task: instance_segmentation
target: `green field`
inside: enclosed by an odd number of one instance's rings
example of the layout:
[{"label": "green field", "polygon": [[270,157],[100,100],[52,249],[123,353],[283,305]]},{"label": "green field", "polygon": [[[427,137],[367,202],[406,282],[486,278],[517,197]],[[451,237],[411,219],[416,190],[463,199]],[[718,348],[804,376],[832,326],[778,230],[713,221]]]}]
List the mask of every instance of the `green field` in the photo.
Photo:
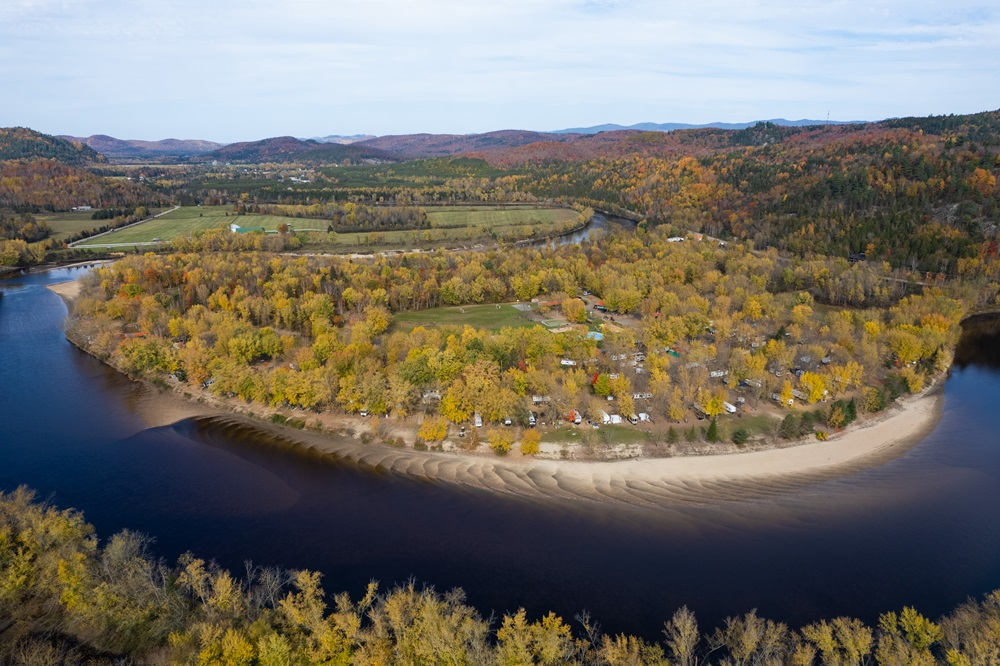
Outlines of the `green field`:
[{"label": "green field", "polygon": [[407,331],[420,326],[427,328],[438,327],[443,325],[470,326],[483,329],[497,329],[505,327],[533,326],[537,324],[528,320],[528,314],[520,311],[509,304],[486,304],[478,305],[433,308],[428,310],[400,313],[393,316],[393,329]]},{"label": "green field", "polygon": [[290,224],[293,229],[301,229],[326,227],[321,221],[297,219],[267,215],[236,215],[229,206],[187,206],[168,213],[160,217],[98,237],[87,240],[79,244],[80,247],[128,244],[133,243],[149,243],[158,240],[166,241],[201,230],[225,227],[232,223],[237,223],[244,227],[261,227],[273,231],[282,223]]},{"label": "green field", "polygon": [[[34,217],[47,223],[53,232],[50,238],[59,241],[85,230],[97,228],[111,222],[107,220],[94,220],[90,218],[95,211],[69,211],[71,212],[39,214]],[[160,212],[160,210],[154,209],[153,214]]]},{"label": "green field", "polygon": [[497,230],[508,227],[530,226],[548,229],[563,223],[575,220],[579,213],[574,210],[558,208],[498,207],[444,206],[442,207],[426,207],[427,216],[433,228],[485,227]]},{"label": "green field", "polygon": [[[281,223],[287,223],[296,231],[319,231],[309,238],[310,249],[336,251],[399,249],[439,246],[467,242],[480,242],[487,238],[516,239],[547,236],[557,232],[562,225],[575,220],[578,214],[574,210],[524,207],[466,206],[429,207],[428,213],[431,229],[419,230],[328,234],[326,220],[255,214],[236,216],[230,206],[187,206],[142,223],[81,242],[78,247],[100,247],[152,243],[169,240],[201,230],[225,227],[234,222],[244,227],[260,227],[273,232]],[[89,213],[67,213],[49,217],[51,226],[65,236],[104,223],[89,219]]]}]

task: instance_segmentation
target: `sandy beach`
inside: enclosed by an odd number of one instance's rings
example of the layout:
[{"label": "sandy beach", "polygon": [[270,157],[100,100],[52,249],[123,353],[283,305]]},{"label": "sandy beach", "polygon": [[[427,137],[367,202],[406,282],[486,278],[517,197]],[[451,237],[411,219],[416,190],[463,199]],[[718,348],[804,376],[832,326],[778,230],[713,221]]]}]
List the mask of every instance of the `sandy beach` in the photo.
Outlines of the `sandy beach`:
[{"label": "sandy beach", "polygon": [[57,284],[49,285],[48,289],[64,298],[64,300],[71,301],[78,297],[80,292],[80,284],[78,280],[71,281]]},{"label": "sandy beach", "polygon": [[[519,495],[582,499],[638,505],[661,505],[665,503],[752,499],[771,495],[880,464],[905,452],[933,430],[942,415],[943,399],[941,387],[937,384],[918,395],[904,398],[879,415],[871,416],[826,441],[808,440],[801,443],[755,451],[660,458],[643,457],[617,461],[553,460],[519,456],[498,457],[490,453],[434,452],[363,443],[359,435],[378,421],[331,414],[319,419],[328,432],[320,433],[275,426],[260,419],[272,410],[223,399],[185,387],[184,392],[200,399],[196,401],[151,389],[139,408],[148,427],[165,426],[187,418],[199,418],[210,427],[225,428],[238,439],[241,428],[267,432],[277,445],[346,459],[368,468]],[[78,281],[48,286],[54,292],[71,302],[80,293]]]}]

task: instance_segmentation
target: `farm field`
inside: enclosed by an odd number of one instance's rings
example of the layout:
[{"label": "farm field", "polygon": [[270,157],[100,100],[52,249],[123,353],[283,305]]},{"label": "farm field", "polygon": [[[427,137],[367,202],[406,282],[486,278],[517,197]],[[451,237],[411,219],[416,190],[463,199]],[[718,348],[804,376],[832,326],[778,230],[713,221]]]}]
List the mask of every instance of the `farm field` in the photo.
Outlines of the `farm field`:
[{"label": "farm field", "polygon": [[[576,220],[577,212],[566,209],[519,208],[453,206],[427,209],[432,228],[421,230],[339,233],[326,233],[326,222],[322,220],[258,214],[236,216],[229,206],[188,206],[140,224],[81,242],[77,247],[100,247],[152,243],[158,240],[167,241],[199,230],[217,228],[236,222],[245,227],[260,227],[273,232],[281,223],[287,223],[296,231],[312,232],[309,242],[311,250],[348,251],[362,249],[408,248],[446,245],[450,243],[480,241],[489,237],[511,240],[549,235],[558,231],[561,226]],[[67,213],[52,217],[60,226],[60,232],[67,236],[80,230],[97,226],[87,213]]]},{"label": "farm field", "polygon": [[[59,241],[82,231],[99,227],[107,224],[111,220],[96,220],[90,219],[95,211],[74,211],[58,213],[40,214],[35,215],[36,218],[47,223],[53,232],[50,238]],[[158,214],[163,209],[151,209],[150,214]]]},{"label": "farm field", "polygon": [[262,227],[267,230],[276,230],[279,224],[287,223],[296,228],[305,228],[317,221],[290,218],[268,215],[235,215],[229,206],[188,206],[169,213],[161,217],[81,242],[78,247],[97,247],[112,244],[149,243],[158,240],[169,240],[204,229],[220,228],[235,222],[245,227]]},{"label": "farm field", "polygon": [[352,232],[346,233],[315,235],[309,240],[310,249],[334,252],[367,249],[384,250],[440,247],[479,242],[496,238],[508,241],[545,237],[559,232],[564,225],[573,223],[579,215],[575,210],[525,207],[465,206],[426,206],[431,229],[396,231]]},{"label": "farm field", "polygon": [[534,226],[545,229],[575,220],[578,214],[575,210],[559,208],[545,208],[445,206],[441,207],[426,207],[427,216],[433,228],[487,227],[495,230],[503,227]]},{"label": "farm field", "polygon": [[529,327],[541,324],[529,320],[529,315],[510,304],[484,304],[482,305],[440,307],[416,312],[399,313],[393,316],[393,328],[397,330],[408,331],[420,326],[427,328],[438,327],[444,325],[469,326],[485,329],[497,329],[507,327]]}]

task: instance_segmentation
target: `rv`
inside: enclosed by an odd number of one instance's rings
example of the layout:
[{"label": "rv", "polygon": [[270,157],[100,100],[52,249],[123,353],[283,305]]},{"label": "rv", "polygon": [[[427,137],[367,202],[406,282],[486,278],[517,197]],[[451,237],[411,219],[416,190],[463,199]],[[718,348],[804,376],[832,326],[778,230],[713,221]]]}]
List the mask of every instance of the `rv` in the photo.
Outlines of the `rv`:
[{"label": "rv", "polygon": [[475,427],[482,427],[483,425],[483,421],[481,415],[477,412],[475,413],[474,414],[474,423]]}]

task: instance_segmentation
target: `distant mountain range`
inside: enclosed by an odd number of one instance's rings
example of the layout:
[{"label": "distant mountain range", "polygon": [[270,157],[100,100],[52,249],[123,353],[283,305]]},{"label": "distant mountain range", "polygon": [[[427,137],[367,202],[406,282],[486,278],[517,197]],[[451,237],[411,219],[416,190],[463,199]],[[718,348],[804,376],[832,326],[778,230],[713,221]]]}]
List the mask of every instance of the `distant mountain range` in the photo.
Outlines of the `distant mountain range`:
[{"label": "distant mountain range", "polygon": [[572,139],[572,135],[536,132],[523,130],[501,130],[479,134],[456,135],[446,134],[420,134],[383,136],[363,141],[352,145],[375,148],[405,157],[438,157],[467,152],[485,152],[510,148],[545,141],[566,141]]},{"label": "distant mountain range", "polygon": [[[415,134],[378,136],[362,134],[350,135],[333,135],[304,139],[289,136],[268,138],[263,140],[225,144],[210,141],[166,139],[158,141],[124,140],[105,135],[85,137],[61,136],[56,138],[84,146],[112,160],[123,162],[132,161],[165,160],[204,162],[213,160],[244,163],[265,162],[284,162],[325,163],[349,161],[390,161],[419,158],[442,157],[462,153],[491,154],[543,143],[551,147],[543,149],[555,156],[564,152],[557,144],[571,145],[600,133],[673,132],[677,130],[704,129],[745,130],[761,123],[782,127],[794,127],[857,124],[853,122],[802,119],[790,120],[780,118],[764,121],[698,124],[676,123],[640,123],[632,125],[606,124],[544,132],[521,130],[503,130],[477,134]],[[625,137],[617,137],[614,141],[633,141]]]},{"label": "distant mountain range", "polygon": [[202,140],[187,140],[167,139],[156,141],[130,140],[124,140],[105,135],[94,135],[87,137],[75,137],[62,135],[59,138],[85,145],[106,156],[113,159],[153,159],[161,157],[189,157],[208,153],[220,148],[225,144]]},{"label": "distant mountain range", "polygon": [[718,122],[703,124],[671,123],[655,123],[647,122],[626,126],[615,124],[605,124],[581,128],[572,128],[552,131],[556,134],[595,134],[601,132],[627,130],[656,131],[668,132],[676,130],[709,128],[733,130],[739,130],[748,128],[760,123],[771,123],[775,125],[795,127],[829,125],[856,124],[863,124],[870,121],[838,121],[805,119],[793,120],[779,118],[741,123],[724,123]]},{"label": "distant mountain range", "polygon": [[312,140],[323,143],[350,144],[376,138],[376,135],[358,134],[354,135],[330,135],[322,137],[312,137],[308,140]]}]

